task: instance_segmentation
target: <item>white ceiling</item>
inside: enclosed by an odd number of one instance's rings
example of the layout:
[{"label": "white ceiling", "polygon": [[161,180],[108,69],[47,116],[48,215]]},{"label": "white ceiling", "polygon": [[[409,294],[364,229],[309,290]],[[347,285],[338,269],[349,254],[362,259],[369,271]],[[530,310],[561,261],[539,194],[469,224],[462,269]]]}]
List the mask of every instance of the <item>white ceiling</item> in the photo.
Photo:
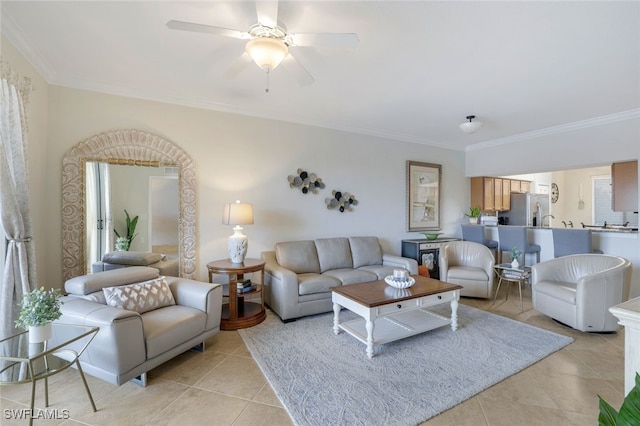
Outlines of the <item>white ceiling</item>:
[{"label": "white ceiling", "polygon": [[[315,78],[315,84],[301,87],[284,66],[272,71],[269,94],[265,93],[266,73],[251,63],[232,81],[221,76],[244,49],[244,41],[213,35],[170,30],[164,24],[172,19],[245,30],[257,21],[255,2],[183,1],[1,1],[1,31],[51,84],[98,91],[313,125],[457,149],[520,140],[535,135],[640,117],[640,1],[463,2],[406,1],[296,1],[279,3],[279,19],[290,32],[357,32],[360,42],[355,49],[321,49],[293,46],[290,51]],[[474,135],[463,134],[457,126],[471,113],[485,125]]]}]

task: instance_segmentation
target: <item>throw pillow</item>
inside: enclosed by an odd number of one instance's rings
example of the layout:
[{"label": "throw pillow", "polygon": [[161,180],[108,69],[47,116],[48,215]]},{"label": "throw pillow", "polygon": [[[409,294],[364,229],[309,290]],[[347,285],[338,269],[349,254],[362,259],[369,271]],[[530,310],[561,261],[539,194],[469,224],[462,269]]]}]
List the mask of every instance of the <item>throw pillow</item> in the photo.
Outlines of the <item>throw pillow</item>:
[{"label": "throw pillow", "polygon": [[165,277],[162,276],[158,278],[144,282],[121,286],[102,288],[104,293],[107,305],[118,308],[135,311],[141,314],[165,306],[175,305],[175,301]]}]

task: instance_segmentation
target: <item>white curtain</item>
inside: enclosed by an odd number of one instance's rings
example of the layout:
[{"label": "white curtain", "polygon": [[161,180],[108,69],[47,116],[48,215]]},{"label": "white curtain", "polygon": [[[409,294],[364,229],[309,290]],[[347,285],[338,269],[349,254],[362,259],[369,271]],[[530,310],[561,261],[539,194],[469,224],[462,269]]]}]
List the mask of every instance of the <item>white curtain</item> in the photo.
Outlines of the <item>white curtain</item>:
[{"label": "white curtain", "polygon": [[[85,216],[86,254],[87,270],[91,272],[93,263],[101,260],[103,254],[107,252],[113,251],[113,227],[111,219],[109,172],[109,168],[107,163],[92,162],[86,162],[86,168],[85,191],[86,195],[85,202]],[[102,221],[102,229],[98,229],[98,221]]]},{"label": "white curtain", "polygon": [[2,70],[0,101],[0,218],[5,237],[0,240],[7,240],[6,258],[2,259],[4,267],[0,292],[0,340],[16,333],[14,324],[19,310],[18,304],[23,294],[36,288],[35,253],[31,225],[28,190],[28,177],[26,151],[27,135],[27,124],[25,110],[32,85],[28,78],[20,78],[13,73],[3,63]]}]

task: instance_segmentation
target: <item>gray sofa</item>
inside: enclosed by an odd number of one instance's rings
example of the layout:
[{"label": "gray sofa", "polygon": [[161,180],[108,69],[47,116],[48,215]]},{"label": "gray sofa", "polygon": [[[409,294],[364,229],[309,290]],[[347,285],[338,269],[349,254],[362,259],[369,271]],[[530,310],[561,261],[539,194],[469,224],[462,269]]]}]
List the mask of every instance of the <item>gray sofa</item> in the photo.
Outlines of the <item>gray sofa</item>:
[{"label": "gray sofa", "polygon": [[402,268],[408,270],[410,274],[417,274],[418,266],[416,260],[383,253],[377,237],[351,237],[347,238],[327,238],[314,240],[281,242],[276,244],[275,251],[262,252],[262,257],[265,262],[265,303],[284,321],[295,319],[304,316],[332,311],[331,287],[379,280],[393,273],[393,268]]},{"label": "gray sofa", "polygon": [[[100,327],[97,335],[79,359],[85,372],[106,381],[119,385],[135,378],[141,385],[146,386],[146,372],[195,346],[203,344],[205,340],[219,332],[222,298],[222,286],[180,278],[167,276],[164,288],[168,295],[167,283],[174,303],[142,313],[106,304],[110,288],[120,289],[127,285],[158,280],[159,272],[156,268],[133,266],[72,278],[65,283],[65,291],[69,294],[63,298],[62,315],[56,322]],[[55,335],[51,346],[56,344]],[[147,303],[147,308],[154,306]]]}]

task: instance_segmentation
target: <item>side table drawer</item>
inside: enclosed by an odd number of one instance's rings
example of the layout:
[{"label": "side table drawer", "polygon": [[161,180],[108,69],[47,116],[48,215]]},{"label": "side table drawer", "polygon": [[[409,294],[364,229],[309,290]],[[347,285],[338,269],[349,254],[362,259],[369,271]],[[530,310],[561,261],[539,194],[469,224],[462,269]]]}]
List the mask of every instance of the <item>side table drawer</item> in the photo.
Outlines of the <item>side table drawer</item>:
[{"label": "side table drawer", "polygon": [[454,299],[454,292],[445,292],[447,293],[442,293],[423,297],[417,300],[419,306],[432,306],[443,303],[448,302]]},{"label": "side table drawer", "polygon": [[391,304],[378,307],[377,316],[381,316],[393,313],[396,313],[403,310],[410,310],[415,309],[420,306],[419,301],[421,299],[414,299],[410,300],[407,300]]}]

